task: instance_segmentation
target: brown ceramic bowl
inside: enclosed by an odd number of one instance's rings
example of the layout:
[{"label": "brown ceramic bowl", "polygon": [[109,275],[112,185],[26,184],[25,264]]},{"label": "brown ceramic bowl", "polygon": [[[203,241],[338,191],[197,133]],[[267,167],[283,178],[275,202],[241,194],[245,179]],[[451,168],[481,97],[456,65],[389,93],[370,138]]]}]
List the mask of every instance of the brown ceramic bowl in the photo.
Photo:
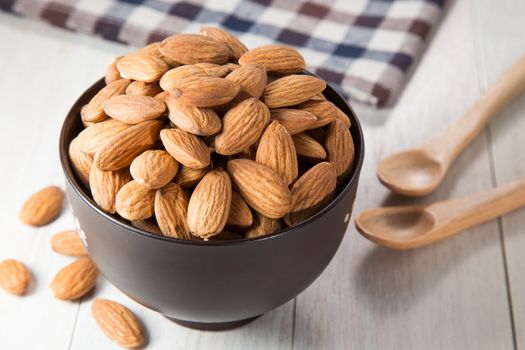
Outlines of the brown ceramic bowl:
[{"label": "brown ceramic bowl", "polygon": [[99,208],[75,176],[68,155],[68,147],[71,141],[82,129],[79,111],[104,84],[102,78],[81,95],[69,112],[64,122],[60,140],[60,157],[66,181],[66,193],[86,246],[93,260],[105,277],[124,293],[141,304],[160,313],[173,320],[188,327],[212,330],[232,328],[243,324],[291,300],[309,286],[324,270],[336,252],[346,232],[353,206],[364,156],[364,142],[360,124],[353,111],[341,96],[328,86],[324,92],[325,96],[347,114],[352,122],[351,131],[355,145],[355,161],[347,183],[341,186],[334,200],[318,213],[295,227],[285,229],[266,237],[229,241],[189,241],[160,236],[132,227],[124,220],[106,213]]}]

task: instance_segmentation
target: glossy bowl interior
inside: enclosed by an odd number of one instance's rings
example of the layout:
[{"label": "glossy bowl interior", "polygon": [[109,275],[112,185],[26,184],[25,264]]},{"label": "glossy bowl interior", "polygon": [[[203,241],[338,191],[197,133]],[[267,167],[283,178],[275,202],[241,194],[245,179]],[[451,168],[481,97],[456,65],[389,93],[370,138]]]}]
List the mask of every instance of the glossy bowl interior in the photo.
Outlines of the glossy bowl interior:
[{"label": "glossy bowl interior", "polygon": [[351,131],[355,146],[355,161],[347,183],[341,186],[334,200],[317,214],[298,225],[265,237],[228,241],[189,241],[156,235],[130,226],[126,221],[104,212],[99,208],[74,175],[68,155],[69,142],[83,129],[79,114],[80,110],[104,84],[102,78],[82,94],[70,110],[64,122],[60,140],[60,155],[66,182],[66,192],[80,233],[92,259],[106,278],[129,297],[177,322],[190,327],[202,329],[225,329],[238,326],[294,298],[312,283],[326,267],[336,252],[345,234],[353,207],[364,156],[364,140],[359,122],[353,111],[341,96],[328,86],[324,92],[325,96],[345,112],[352,121]]}]

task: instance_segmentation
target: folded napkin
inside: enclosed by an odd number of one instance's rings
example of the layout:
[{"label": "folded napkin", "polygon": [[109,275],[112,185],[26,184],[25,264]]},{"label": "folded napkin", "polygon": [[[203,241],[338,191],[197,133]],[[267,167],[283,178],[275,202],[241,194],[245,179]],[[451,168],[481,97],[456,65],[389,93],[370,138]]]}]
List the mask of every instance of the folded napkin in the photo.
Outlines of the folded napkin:
[{"label": "folded napkin", "polygon": [[198,32],[200,25],[216,25],[233,33],[250,48],[278,42],[297,48],[305,57],[309,70],[319,75],[350,99],[380,107],[390,104],[401,91],[405,82],[407,72],[420,56],[427,36],[439,20],[445,0],[320,0],[312,1],[278,0],[190,0],[183,1],[149,0],[0,0],[0,9],[20,15],[44,20],[54,25],[74,31],[97,35],[109,40],[140,46],[159,40],[177,32]]}]

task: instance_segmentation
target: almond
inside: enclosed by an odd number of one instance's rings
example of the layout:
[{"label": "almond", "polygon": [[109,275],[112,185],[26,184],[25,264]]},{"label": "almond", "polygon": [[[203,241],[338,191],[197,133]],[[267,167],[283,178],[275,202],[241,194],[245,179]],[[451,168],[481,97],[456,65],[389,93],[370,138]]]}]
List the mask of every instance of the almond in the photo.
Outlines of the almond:
[{"label": "almond", "polygon": [[210,169],[207,167],[200,169],[196,169],[185,166],[181,166],[175,178],[175,182],[183,188],[191,188],[195,186],[204,176]]},{"label": "almond", "polygon": [[210,107],[224,104],[234,99],[239,92],[240,88],[238,84],[224,78],[212,77],[205,77],[201,78],[188,78],[175,82],[173,88],[169,90],[171,95],[180,99],[182,103],[193,105],[199,107]]},{"label": "almond", "polygon": [[62,210],[64,195],[63,191],[58,187],[54,186],[50,186],[44,188],[31,196],[26,201],[23,205],[19,215],[20,220],[27,225],[36,226],[43,226],[49,223],[58,217]]},{"label": "almond", "polygon": [[161,232],[166,236],[190,240],[192,239],[187,222],[188,204],[189,200],[187,195],[183,189],[178,185],[174,183],[170,183],[156,192],[155,199],[155,216]]},{"label": "almond", "polygon": [[191,196],[188,207],[188,225],[193,235],[203,238],[207,238],[221,232],[227,222],[230,210],[232,193],[231,180],[227,173],[221,169],[216,169],[206,174],[196,187]]},{"label": "almond", "polygon": [[89,178],[90,182],[90,187],[93,199],[101,209],[112,214],[116,212],[115,206],[117,194],[125,184],[132,180],[131,176],[127,168],[120,169],[116,171],[102,171],[93,165]]},{"label": "almond", "polygon": [[92,314],[97,324],[102,331],[109,339],[126,348],[140,348],[144,343],[144,332],[141,323],[137,318],[130,310],[118,303],[104,299],[97,298],[93,302],[91,308]]},{"label": "almond", "polygon": [[230,211],[228,216],[227,225],[236,228],[247,228],[251,226],[253,222],[253,215],[248,205],[237,192],[233,191],[232,194]]},{"label": "almond", "polygon": [[221,64],[227,62],[230,56],[230,51],[228,47],[222,43],[213,39],[202,35],[188,34],[177,34],[167,38],[160,44],[159,49],[163,55],[183,64],[193,64],[203,62]]},{"label": "almond", "polygon": [[265,216],[259,213],[255,214],[253,226],[245,233],[245,238],[254,238],[263,236],[268,235],[274,233],[278,231],[282,228],[282,219],[272,219]]},{"label": "almond", "polygon": [[271,119],[277,121],[285,127],[291,135],[297,134],[313,127],[317,121],[317,117],[311,113],[307,111],[289,108],[278,108],[276,109],[271,109]]},{"label": "almond", "polygon": [[246,64],[230,73],[226,77],[227,80],[230,80],[240,85],[240,90],[255,98],[260,98],[262,95],[267,83],[267,75],[264,66],[257,64]]},{"label": "almond", "polygon": [[351,121],[350,119],[341,109],[334,105],[334,106],[336,110],[336,118],[341,120],[345,126],[346,127],[349,129],[351,126]]},{"label": "almond", "polygon": [[235,70],[240,68],[240,64],[239,66],[238,64],[229,62],[221,66],[227,68],[229,74]]},{"label": "almond", "polygon": [[295,73],[303,71],[305,68],[305,63],[304,59],[298,51],[289,47],[281,45],[268,45],[264,46],[261,46],[247,52],[239,58],[239,62],[242,66],[246,64],[253,63],[260,64],[264,66],[268,72],[285,73]]},{"label": "almond", "polygon": [[165,129],[161,131],[160,135],[162,142],[168,153],[180,163],[191,168],[199,169],[207,167],[210,163],[210,153],[207,146],[202,139],[181,129]]},{"label": "almond", "polygon": [[115,119],[128,124],[138,124],[150,120],[157,119],[166,110],[166,105],[161,101],[150,96],[134,95],[122,95],[118,96],[115,96],[109,99],[104,105],[104,110],[106,114]]},{"label": "almond", "polygon": [[282,78],[280,78],[268,84],[265,89],[263,95],[263,100],[269,108],[276,108],[296,105],[308,100],[313,96],[323,91],[327,84],[322,80],[312,76],[304,75],[289,75]]},{"label": "almond", "polygon": [[89,257],[80,257],[73,262],[62,269],[56,274],[50,286],[56,298],[63,300],[75,300],[81,298],[94,288],[95,286],[98,275],[98,271],[96,267]]},{"label": "almond", "polygon": [[296,181],[292,188],[292,207],[291,211],[283,220],[290,226],[294,226],[310,217],[316,213],[328,203],[332,198],[336,188],[337,180],[337,175],[335,169],[331,163],[326,162],[322,162],[311,168]]},{"label": "almond", "polygon": [[196,135],[213,135],[220,131],[222,124],[220,119],[215,111],[210,108],[197,107],[181,103],[179,99],[168,96],[165,102],[169,111],[169,119],[178,127],[183,130]]},{"label": "almond", "polygon": [[292,136],[295,147],[297,155],[310,159],[315,160],[322,160],[326,159],[327,155],[325,149],[321,144],[311,137],[304,133],[300,133]]},{"label": "almond", "polygon": [[162,233],[157,223],[151,221],[151,218],[150,220],[146,220],[132,221],[130,222],[133,227],[158,235],[162,235]]},{"label": "almond", "polygon": [[178,163],[168,152],[161,150],[147,150],[132,161],[130,168],[132,178],[140,184],[151,189],[158,189],[169,183],[175,176],[178,170]]},{"label": "almond", "polygon": [[328,127],[326,137],[325,146],[328,156],[328,161],[334,165],[337,175],[340,179],[344,179],[348,174],[354,161],[354,145],[352,136],[349,130],[340,119],[335,119]]},{"label": "almond", "polygon": [[245,45],[241,42],[234,36],[230,33],[221,29],[213,27],[204,26],[200,28],[200,33],[203,35],[211,38],[226,45],[228,47],[230,54],[230,58],[234,60],[238,60],[242,55],[248,51]]},{"label": "almond", "polygon": [[337,115],[337,108],[332,102],[320,100],[309,100],[295,107],[301,110],[306,111],[311,113],[317,117],[317,122],[312,124],[311,129],[322,127],[330,124],[333,120],[338,118]]},{"label": "almond", "polygon": [[223,118],[223,127],[220,133],[215,137],[215,144],[216,152],[223,155],[232,155],[238,153],[247,148],[256,142],[262,133],[269,121],[270,117],[270,113],[267,107],[261,102],[254,98],[249,98],[228,111]]},{"label": "almond", "polygon": [[92,98],[88,104],[82,107],[81,112],[81,117],[84,122],[100,122],[108,118],[104,110],[104,106],[105,102],[111,98],[111,97],[124,94],[127,87],[131,81],[126,79],[121,79],[113,82],[103,88]]},{"label": "almond", "polygon": [[259,163],[266,165],[276,171],[284,180],[287,185],[291,184],[298,175],[298,165],[295,147],[291,136],[283,125],[276,121],[273,121],[266,129],[260,139],[255,160]]},{"label": "almond", "polygon": [[89,255],[83,244],[79,236],[77,231],[65,231],[55,234],[51,239],[51,246],[54,251],[60,254],[76,257],[85,256]]},{"label": "almond", "polygon": [[107,171],[114,171],[129,166],[134,158],[146,150],[151,148],[156,143],[162,123],[158,121],[147,121],[133,126],[119,133],[113,137],[95,154],[94,163],[100,170]]},{"label": "almond", "polygon": [[0,286],[7,292],[11,294],[18,295],[22,295],[26,291],[27,287],[31,280],[31,273],[24,264],[16,260],[12,259],[1,261],[0,266]]},{"label": "almond", "polygon": [[137,51],[137,54],[144,54],[154,56],[162,60],[172,68],[177,67],[181,65],[181,63],[174,60],[162,54],[159,49],[161,43],[159,42],[153,42],[144,47]]},{"label": "almond", "polygon": [[139,81],[132,81],[126,89],[126,95],[137,95],[148,96],[153,97],[162,92],[162,90],[158,84],[154,82],[150,83]]},{"label": "almond", "polygon": [[117,80],[122,79],[121,75],[116,66],[117,62],[123,57],[121,55],[120,57],[116,57],[107,67],[105,77],[105,81],[106,85],[108,85]]},{"label": "almond", "polygon": [[119,215],[127,220],[134,221],[144,220],[150,218],[154,213],[155,190],[152,190],[133,180],[123,186],[118,193],[116,198],[115,207],[116,210]]},{"label": "almond", "polygon": [[208,75],[204,69],[198,66],[194,65],[185,65],[170,70],[163,75],[159,83],[162,89],[166,91],[169,91],[176,88],[178,82],[185,79],[190,78],[207,77]]},{"label": "almond", "polygon": [[194,65],[202,69],[203,69],[208,77],[224,77],[229,73],[229,69],[225,66],[212,63],[197,63]]},{"label": "almond", "polygon": [[130,125],[114,119],[107,119],[107,120],[97,123],[81,131],[77,137],[75,142],[78,146],[78,150],[87,154],[93,156],[111,139],[122,131],[129,129]]},{"label": "almond", "polygon": [[237,187],[237,191],[241,196],[253,209],[262,214],[271,218],[281,218],[290,211],[291,203],[291,193],[283,179],[272,169],[264,165],[251,160],[241,159],[229,160],[227,166],[229,174]]},{"label": "almond", "polygon": [[77,177],[80,181],[85,187],[89,187],[89,175],[93,161],[93,157],[90,155],[79,150],[78,143],[78,136],[70,144],[68,153],[72,166]]},{"label": "almond", "polygon": [[164,73],[170,68],[163,60],[154,56],[145,54],[131,54],[126,56],[125,56],[118,61],[116,65],[122,77],[138,81],[147,82],[153,82],[159,80]]}]

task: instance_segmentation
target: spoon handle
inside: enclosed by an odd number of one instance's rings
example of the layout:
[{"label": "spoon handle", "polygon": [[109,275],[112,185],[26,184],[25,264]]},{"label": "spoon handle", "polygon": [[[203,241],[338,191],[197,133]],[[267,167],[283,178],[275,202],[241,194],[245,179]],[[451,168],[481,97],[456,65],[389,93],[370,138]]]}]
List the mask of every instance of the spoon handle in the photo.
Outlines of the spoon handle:
[{"label": "spoon handle", "polygon": [[525,178],[490,190],[455,199],[445,201],[437,202],[428,206],[426,210],[433,215],[438,223],[436,229],[440,231],[444,237],[461,231],[484,222],[488,221],[505,214],[525,205]]},{"label": "spoon handle", "polygon": [[426,142],[423,146],[430,154],[433,154],[448,167],[461,152],[477,135],[497,112],[525,89],[525,55],[504,72],[502,76],[486,90],[484,94],[467,110],[463,116],[458,119],[434,137]]}]

